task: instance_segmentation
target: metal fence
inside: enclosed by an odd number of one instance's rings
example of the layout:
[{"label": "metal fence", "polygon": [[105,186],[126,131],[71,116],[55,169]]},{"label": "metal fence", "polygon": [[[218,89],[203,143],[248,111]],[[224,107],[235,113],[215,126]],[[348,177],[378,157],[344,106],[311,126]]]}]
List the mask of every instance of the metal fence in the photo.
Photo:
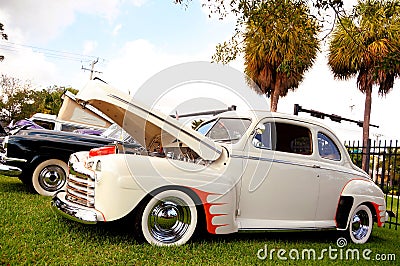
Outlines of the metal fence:
[{"label": "metal fence", "polygon": [[367,170],[372,179],[382,190],[385,193],[386,197],[387,210],[389,210],[396,214],[396,217],[391,217],[387,223],[389,227],[397,229],[400,225],[400,221],[399,217],[400,191],[400,143],[397,141],[369,141],[364,153],[362,142],[345,142],[345,145],[353,162],[354,163],[361,168],[363,154],[367,155],[367,162],[366,166]]}]

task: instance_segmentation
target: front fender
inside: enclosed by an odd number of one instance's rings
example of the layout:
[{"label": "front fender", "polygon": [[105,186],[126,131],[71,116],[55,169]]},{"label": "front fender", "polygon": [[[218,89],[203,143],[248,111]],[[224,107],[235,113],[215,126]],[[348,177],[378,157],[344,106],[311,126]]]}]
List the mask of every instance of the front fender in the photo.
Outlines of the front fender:
[{"label": "front fender", "polygon": [[232,189],[228,190],[225,188],[221,189],[221,193],[217,190],[215,184],[212,189],[204,189],[190,188],[200,199],[204,209],[205,216],[207,228],[207,231],[212,234],[227,234],[239,231],[238,230],[238,226],[235,217],[236,208],[235,207],[236,197],[235,190]]},{"label": "front fender", "polygon": [[235,221],[236,199],[236,191],[233,184],[228,177],[219,174],[218,170],[187,162],[175,161],[170,161],[165,158],[152,157],[128,154],[113,154],[104,156],[94,157],[90,159],[97,166],[99,161],[101,165],[101,171],[96,171],[95,207],[102,212],[108,221],[119,219],[132,211],[145,197],[153,192],[166,187],[179,187],[188,189],[195,194],[203,205],[208,231],[214,234],[223,234],[237,232],[237,226]]}]

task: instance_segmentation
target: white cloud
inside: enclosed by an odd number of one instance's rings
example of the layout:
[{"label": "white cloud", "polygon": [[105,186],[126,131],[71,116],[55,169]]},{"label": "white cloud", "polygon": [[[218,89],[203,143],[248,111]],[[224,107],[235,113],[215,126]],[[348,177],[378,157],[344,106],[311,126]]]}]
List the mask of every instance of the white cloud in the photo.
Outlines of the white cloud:
[{"label": "white cloud", "polygon": [[[4,61],[0,64],[6,64],[7,67],[1,70],[1,73],[10,76],[24,80],[29,80],[33,83],[40,86],[48,86],[52,84],[59,84],[56,77],[58,76],[57,69],[55,65],[47,61],[45,56],[43,54],[35,52],[28,48],[18,49],[18,51],[6,51],[2,52],[5,57]],[[45,79],[46,84],[40,83]]]},{"label": "white cloud", "polygon": [[[178,64],[196,61],[209,61],[212,53],[215,48],[211,45],[198,53],[189,55],[168,53],[157,47],[147,40],[141,39],[126,43],[116,58],[112,59],[104,69],[104,75],[99,76],[116,88],[134,95],[141,85],[156,74],[161,71]],[[168,113],[176,110],[181,113],[193,112],[203,110],[213,110],[212,105],[218,102],[227,106],[234,105],[239,106],[239,109],[244,110],[247,106],[245,101],[225,88],[221,88],[217,85],[201,83],[201,86],[195,82],[188,84],[180,84],[179,86],[171,88],[165,88],[169,90],[160,96],[158,100],[152,103],[146,102],[146,104],[155,104],[154,108]],[[184,105],[194,98],[198,101],[200,98],[215,99],[214,102],[207,102],[201,106],[194,106],[192,101],[189,106]],[[230,65],[237,69],[242,69],[240,62],[235,62]],[[267,103],[257,106],[268,107]],[[253,105],[256,105],[256,101],[251,101]],[[258,102],[261,101],[257,95]],[[219,109],[223,108],[220,105]]]},{"label": "white cloud", "polygon": [[104,79],[116,87],[126,91],[131,91],[132,93],[149,78],[158,72],[168,67],[181,63],[196,60],[205,60],[209,59],[209,53],[207,59],[204,54],[190,55],[190,56],[179,54],[173,54],[165,52],[159,49],[147,40],[140,39],[125,43],[118,56],[111,60],[105,68],[104,71]]},{"label": "white cloud", "polygon": [[121,30],[122,26],[122,24],[119,24],[115,26],[112,32],[113,37],[114,36],[117,36],[118,35],[120,30]]},{"label": "white cloud", "polygon": [[[39,42],[44,43],[62,33],[63,29],[72,24],[75,19],[76,12],[98,15],[110,21],[116,18],[119,13],[119,9],[121,2],[120,0],[90,0],[82,1],[60,0],[55,1],[41,0],[32,1],[30,0],[21,0],[17,1],[11,0],[2,0],[0,6],[0,19],[6,27],[9,38],[16,42]],[[14,36],[14,32],[21,33],[18,39]]]},{"label": "white cloud", "polygon": [[89,40],[88,40],[84,42],[83,47],[83,54],[86,55],[90,55],[95,49],[98,45],[97,41]]},{"label": "white cloud", "polygon": [[143,6],[147,1],[148,3],[148,0],[131,0],[131,2],[134,6],[139,7]]},{"label": "white cloud", "polygon": [[74,10],[83,13],[98,15],[106,19],[111,22],[120,14],[120,10],[121,6],[124,1],[125,0],[94,0],[76,1],[66,0],[74,3]]},{"label": "white cloud", "polygon": [[6,16],[6,20],[5,22],[6,26],[9,30],[9,38],[15,40],[12,35],[14,31],[20,31],[25,38],[25,40],[31,40],[46,41],[56,36],[58,32],[74,20],[74,13],[70,1],[13,1],[3,1],[1,7]]},{"label": "white cloud", "polygon": [[[123,0],[89,0],[83,1],[61,0],[54,1],[40,0],[33,1],[27,0],[2,0],[0,3],[0,21],[4,24],[5,30],[9,37],[10,43],[2,42],[1,45],[6,45],[6,49],[2,48],[1,53],[6,59],[1,63],[0,67],[1,73],[24,79],[28,79],[42,84],[46,86],[55,84],[60,85],[73,85],[80,84],[85,74],[83,71],[79,71],[80,63],[63,60],[62,64],[57,60],[57,56],[45,55],[32,49],[20,44],[34,44],[39,46],[58,36],[63,34],[65,28],[74,23],[76,18],[77,13],[96,15],[102,19],[111,21],[118,16],[120,6]],[[83,53],[88,54],[92,52],[97,46],[96,41],[86,41],[83,46]]]}]

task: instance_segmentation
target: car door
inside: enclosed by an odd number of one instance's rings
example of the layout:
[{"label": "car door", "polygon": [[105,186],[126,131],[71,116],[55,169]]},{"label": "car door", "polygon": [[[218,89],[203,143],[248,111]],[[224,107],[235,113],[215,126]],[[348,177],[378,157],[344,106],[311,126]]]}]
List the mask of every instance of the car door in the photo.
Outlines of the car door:
[{"label": "car door", "polygon": [[340,147],[339,142],[331,132],[319,130],[317,133],[317,156],[319,157],[318,168],[320,183],[320,196],[317,207],[316,220],[318,227],[335,227],[335,217],[341,193],[344,187],[349,180],[348,176],[351,176],[348,167],[345,167],[345,158],[342,153],[345,152],[338,147]]},{"label": "car door", "polygon": [[313,158],[313,145],[312,130],[299,122],[285,120],[273,122],[269,119],[260,122],[249,139],[246,148],[241,155],[244,159],[244,173],[242,179],[238,215],[239,228],[243,230],[266,229],[297,229],[314,228],[315,217],[318,199],[319,187],[318,177]]}]

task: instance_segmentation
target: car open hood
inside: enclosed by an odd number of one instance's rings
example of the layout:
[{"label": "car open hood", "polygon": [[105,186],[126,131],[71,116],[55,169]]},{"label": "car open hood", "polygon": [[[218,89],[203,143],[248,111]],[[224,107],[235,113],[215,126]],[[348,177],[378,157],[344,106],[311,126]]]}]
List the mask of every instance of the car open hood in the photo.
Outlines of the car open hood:
[{"label": "car open hood", "polygon": [[167,115],[156,110],[152,109],[137,101],[131,96],[118,90],[99,80],[92,80],[76,95],[77,101],[84,105],[89,104],[95,107],[105,114],[128,132],[135,140],[148,149],[155,139],[166,133],[183,143],[197,153],[203,159],[212,161],[218,159],[222,151],[222,147],[208,138],[194,130],[186,127],[177,120]]}]

